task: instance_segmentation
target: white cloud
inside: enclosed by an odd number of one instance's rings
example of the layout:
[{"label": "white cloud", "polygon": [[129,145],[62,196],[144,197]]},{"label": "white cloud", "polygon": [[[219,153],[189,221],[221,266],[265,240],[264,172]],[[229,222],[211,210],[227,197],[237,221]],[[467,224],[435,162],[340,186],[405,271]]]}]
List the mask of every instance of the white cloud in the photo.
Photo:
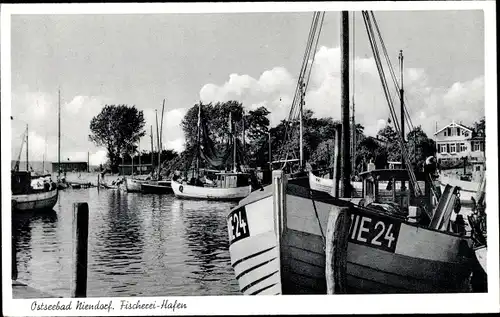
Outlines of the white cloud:
[{"label": "white cloud", "polygon": [[96,165],[103,164],[106,162],[107,158],[107,154],[106,150],[99,150],[95,152],[90,154],[90,159],[89,157],[90,165]]},{"label": "white cloud", "polygon": [[[406,104],[414,126],[420,125],[428,135],[432,135],[436,121],[443,125],[455,120],[470,124],[484,116],[484,76],[468,81],[455,83],[448,88],[430,86],[427,73],[421,68],[406,68],[404,72]],[[203,102],[223,101],[235,99],[243,103],[245,109],[254,109],[260,106],[266,106],[271,112],[270,119],[271,125],[275,125],[288,116],[297,80],[285,69],[280,66],[262,72],[258,80],[248,75],[231,74],[226,82],[220,85],[212,83],[206,84],[200,91],[200,97]],[[340,119],[340,51],[339,47],[331,48],[322,46],[317,50],[306,97],[306,108],[312,109],[319,117],[330,116],[336,119]],[[382,88],[376,65],[373,58],[355,58],[355,111],[356,121],[364,126],[367,134],[373,135],[385,125],[390,113]],[[397,117],[400,119],[398,98],[392,80],[389,76],[387,80],[391,92]],[[349,99],[351,103],[353,94],[351,82]]]},{"label": "white cloud", "polygon": [[184,149],[184,138],[178,138],[174,140],[167,140],[166,145],[166,149],[172,149],[179,153],[183,151]]}]

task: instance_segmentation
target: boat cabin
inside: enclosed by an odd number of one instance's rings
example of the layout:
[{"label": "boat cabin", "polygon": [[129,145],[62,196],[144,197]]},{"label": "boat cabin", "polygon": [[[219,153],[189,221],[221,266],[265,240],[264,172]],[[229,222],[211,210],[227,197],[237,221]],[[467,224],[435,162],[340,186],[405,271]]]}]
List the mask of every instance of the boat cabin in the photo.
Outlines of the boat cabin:
[{"label": "boat cabin", "polygon": [[27,194],[31,192],[31,172],[27,171],[12,171],[11,174],[11,190],[13,195]]},{"label": "boat cabin", "polygon": [[231,173],[225,172],[227,173],[220,173],[216,174],[216,181],[217,187],[224,188],[233,188],[247,186],[250,184],[250,174],[246,173]]},{"label": "boat cabin", "polygon": [[380,169],[364,172],[359,174],[362,180],[362,197],[368,202],[372,202],[382,204],[395,204],[400,208],[401,212],[408,214],[409,206],[425,206],[427,210],[430,210],[431,204],[430,184],[426,179],[424,174],[420,172],[415,174],[417,180],[421,191],[423,195],[416,198],[415,189],[411,185],[408,171],[405,169]]}]

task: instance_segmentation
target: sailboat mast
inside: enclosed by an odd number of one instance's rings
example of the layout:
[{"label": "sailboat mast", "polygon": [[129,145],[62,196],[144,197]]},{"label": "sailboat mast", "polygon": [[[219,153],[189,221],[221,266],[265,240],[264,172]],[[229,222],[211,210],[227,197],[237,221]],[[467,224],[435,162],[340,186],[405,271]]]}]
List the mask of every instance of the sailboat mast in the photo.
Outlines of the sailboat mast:
[{"label": "sailboat mast", "polygon": [[229,119],[230,135],[232,139],[233,143],[233,172],[236,172],[236,137],[234,132],[233,131],[232,114],[230,111],[229,115]]},{"label": "sailboat mast", "polygon": [[140,143],[140,138],[139,141],[138,151],[139,155],[139,174],[140,176],[142,172],[141,159]]},{"label": "sailboat mast", "polygon": [[[403,141],[404,144],[405,140],[405,128],[404,107],[404,98],[403,77],[403,52],[401,49],[399,53],[400,74],[401,81],[400,92],[400,104],[401,110],[400,108],[401,120],[401,137]],[[404,157],[402,152],[401,157],[402,168],[406,167],[405,166]]]},{"label": "sailboat mast", "polygon": [[301,98],[300,102],[299,123],[299,144],[300,154],[299,167],[301,171],[303,167],[303,115],[304,97],[305,91],[304,93],[305,84],[301,81],[300,88],[300,92]]},{"label": "sailboat mast", "polygon": [[355,116],[355,57],[356,59],[355,50],[355,12],[353,12],[352,30],[352,41],[353,45],[352,52],[353,57],[352,74],[353,79],[352,84],[352,141],[352,154],[351,158],[352,162],[352,167],[351,172],[356,173],[356,138],[357,136]]},{"label": "sailboat mast", "polygon": [[159,135],[158,118],[157,110],[155,108],[156,123],[157,137],[157,141],[158,159],[158,175],[159,177],[160,167],[160,150]]},{"label": "sailboat mast", "polygon": [[61,101],[60,93],[60,89],[58,89],[58,179],[60,178],[61,168],[60,152],[61,148],[61,140],[60,142],[61,134],[61,112],[60,99]]},{"label": "sailboat mast", "polygon": [[28,123],[26,126],[26,170],[29,171],[29,159],[28,154],[29,148],[29,144],[28,139],[29,141],[28,135],[29,137],[28,128]]},{"label": "sailboat mast", "polygon": [[197,138],[196,161],[196,172],[197,178],[199,175],[199,163],[200,145],[200,137],[201,119],[201,105],[202,107],[201,100],[198,106],[198,111],[197,130]]},{"label": "sailboat mast", "polygon": [[349,96],[349,15],[348,11],[342,11],[341,16],[341,28],[340,26],[341,34],[341,107],[342,129],[342,153],[341,176],[341,180],[342,184],[341,189],[341,195],[346,198],[350,197],[350,171],[351,167],[350,158],[350,135]]},{"label": "sailboat mast", "polygon": [[152,125],[150,125],[150,131],[151,147],[151,168],[153,171],[153,165],[154,167],[153,160],[153,132]]},{"label": "sailboat mast", "polygon": [[161,120],[160,130],[159,143],[159,154],[158,158],[159,162],[159,166],[161,166],[161,152],[163,148],[162,140],[163,130],[163,121],[164,113],[165,99],[163,99],[162,111]]}]

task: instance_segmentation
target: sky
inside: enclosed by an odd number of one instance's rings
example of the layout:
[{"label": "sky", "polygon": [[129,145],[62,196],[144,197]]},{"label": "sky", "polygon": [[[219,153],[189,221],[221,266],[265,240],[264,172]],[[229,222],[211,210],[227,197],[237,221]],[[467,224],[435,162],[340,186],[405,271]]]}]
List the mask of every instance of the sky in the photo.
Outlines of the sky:
[{"label": "sky", "polygon": [[[199,101],[208,102],[235,100],[242,102],[245,109],[250,110],[262,105],[271,111],[270,119],[273,127],[288,114],[301,65],[313,12],[286,12],[280,13],[145,14],[129,15],[116,14],[100,15],[13,15],[11,19],[12,121],[12,160],[17,157],[24,129],[29,125],[30,160],[42,160],[45,153],[47,161],[57,161],[57,124],[58,88],[61,92],[61,160],[86,161],[89,152],[91,165],[106,161],[106,150],[95,146],[88,140],[90,120],[107,104],[121,104],[134,105],[145,113],[147,134],[140,142],[140,149],[150,149],[150,125],[155,132],[155,109],[161,114],[162,103],[165,98],[163,146],[178,151],[183,149],[184,138],[179,124],[187,110]],[[470,11],[374,11],[393,66],[397,72],[399,49],[404,52],[404,82],[408,108],[414,126],[420,125],[429,136],[453,120],[468,125],[484,117],[484,18],[481,10]],[[366,134],[373,135],[386,124],[389,114],[361,15],[358,11],[351,19],[351,71],[351,99],[353,92],[356,106],[356,121],[364,125]],[[305,107],[312,109],[317,116],[340,117],[340,85],[339,12],[327,12],[315,57]]]}]

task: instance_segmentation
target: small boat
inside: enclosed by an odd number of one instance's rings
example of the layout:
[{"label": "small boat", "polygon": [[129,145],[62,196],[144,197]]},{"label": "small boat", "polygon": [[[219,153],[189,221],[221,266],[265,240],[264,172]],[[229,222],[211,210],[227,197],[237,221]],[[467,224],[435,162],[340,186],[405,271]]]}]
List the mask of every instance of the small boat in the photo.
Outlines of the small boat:
[{"label": "small boat", "polygon": [[126,177],[125,180],[125,187],[128,193],[129,192],[141,192],[142,190],[142,186],[141,185],[147,182],[146,180],[142,180],[133,178]]},{"label": "small boat", "polygon": [[441,189],[444,189],[445,186],[448,185],[460,187],[461,193],[460,200],[463,205],[469,205],[473,204],[472,198],[476,193],[481,185],[481,181],[471,181],[463,180],[458,178],[445,175],[439,175],[439,181]]},{"label": "small boat", "polygon": [[252,186],[249,183],[250,174],[238,172],[224,172],[216,174],[215,186],[200,186],[190,185],[185,182],[182,183],[172,180],[171,187],[176,197],[180,198],[189,199],[221,200],[240,200],[249,195],[252,190]]},{"label": "small boat", "polygon": [[53,182],[45,182],[43,187],[40,189],[35,189],[31,186],[32,178],[30,172],[22,171],[12,171],[11,175],[12,195],[12,209],[16,211],[37,211],[52,210],[58,199],[58,190],[56,184]]},{"label": "small boat", "polygon": [[166,194],[172,193],[172,188],[171,183],[168,179],[164,181],[149,181],[143,182],[139,185],[141,185],[141,191],[144,193]]},{"label": "small boat", "polygon": [[334,179],[323,178],[321,177],[316,176],[311,172],[309,172],[309,185],[312,190],[315,190],[327,193],[334,193],[334,188],[335,184]]}]

